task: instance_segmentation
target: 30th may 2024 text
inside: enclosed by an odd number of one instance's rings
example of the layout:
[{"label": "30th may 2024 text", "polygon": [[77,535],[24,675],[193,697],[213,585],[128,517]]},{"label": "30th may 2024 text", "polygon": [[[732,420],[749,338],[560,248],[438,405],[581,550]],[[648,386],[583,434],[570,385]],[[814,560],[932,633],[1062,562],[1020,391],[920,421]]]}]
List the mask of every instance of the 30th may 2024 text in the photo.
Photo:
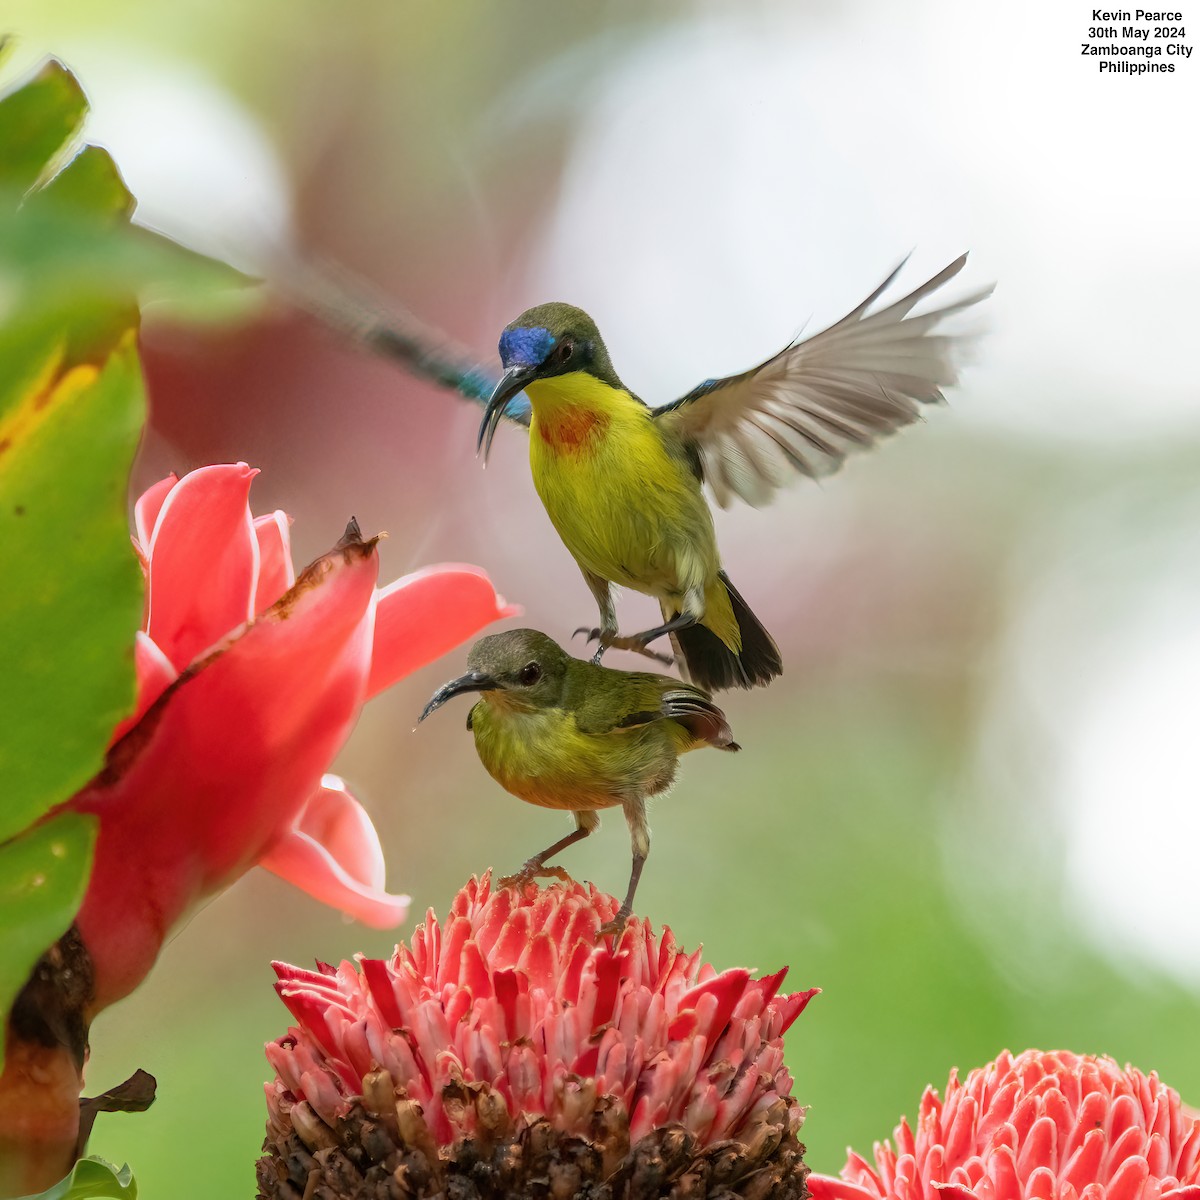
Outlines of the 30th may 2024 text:
[{"label": "30th may 2024 text", "polygon": [[1187,39],[1187,28],[1182,10],[1103,9],[1093,8],[1080,55],[1094,60],[1101,74],[1136,76],[1175,73],[1177,66],[1191,59],[1194,48]]}]

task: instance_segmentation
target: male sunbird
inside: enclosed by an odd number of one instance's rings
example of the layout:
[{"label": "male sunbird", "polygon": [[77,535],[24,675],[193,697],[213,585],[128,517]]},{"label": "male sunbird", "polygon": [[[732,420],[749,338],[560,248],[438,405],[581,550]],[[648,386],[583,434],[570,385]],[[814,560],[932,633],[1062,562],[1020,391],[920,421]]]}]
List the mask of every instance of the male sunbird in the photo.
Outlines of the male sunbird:
[{"label": "male sunbird", "polygon": [[[478,434],[485,458],[502,415],[525,420],[508,406],[522,390],[530,400],[530,460],[535,487],[556,530],[579,566],[599,606],[600,625],[588,635],[599,643],[594,662],[612,645],[649,654],[648,643],[669,634],[685,677],[708,690],[765,685],[783,670],[777,645],[724,573],[703,483],[724,508],[734,495],[758,507],[797,473],[816,478],[838,469],[845,457],[918,418],[920,404],[941,401],[943,388],[956,382],[955,351],[961,338],[933,332],[944,319],[986,297],[991,287],[922,315],[907,316],[914,306],[958,274],[966,260],[965,254],[914,291],[877,312],[866,312],[899,272],[899,268],[842,320],[739,375],[708,380],[672,403],[651,409],[619,380],[594,320],[578,308],[553,302],[530,309],[505,328],[498,345],[505,373],[491,395]],[[619,637],[612,587],[615,583],[651,595],[659,601],[664,623],[640,633]]]},{"label": "male sunbird", "polygon": [[466,720],[483,766],[504,789],[531,804],[573,812],[576,829],[526,861],[517,873],[500,881],[503,886],[526,882],[540,874],[566,875],[561,869],[545,867],[552,857],[599,827],[599,809],[622,806],[630,829],[633,860],[627,895],[613,922],[599,932],[618,934],[629,916],[650,843],[645,801],[672,786],[680,753],[705,746],[732,751],[739,749],[725,716],[704,690],[660,674],[614,670],[572,657],[547,635],[528,628],[491,635],[476,642],[468,654],[468,672],[437,690],[420,716],[422,721],[453,696],[469,692],[482,693]]}]

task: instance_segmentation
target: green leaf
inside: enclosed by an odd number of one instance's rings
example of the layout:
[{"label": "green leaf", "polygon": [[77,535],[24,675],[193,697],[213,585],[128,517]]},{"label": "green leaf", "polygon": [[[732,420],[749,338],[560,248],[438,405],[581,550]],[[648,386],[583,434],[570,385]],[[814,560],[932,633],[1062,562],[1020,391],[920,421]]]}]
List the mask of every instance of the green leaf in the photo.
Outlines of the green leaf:
[{"label": "green leaf", "polygon": [[95,832],[93,819],[65,814],[40,827],[30,827],[100,771],[114,726],[131,710],[135,696],[134,637],[142,619],[142,579],[128,533],[127,481],[144,420],[145,400],[135,341],[138,298],[159,289],[188,295],[241,286],[244,276],[128,222],[135,204],[108,152],[88,145],[67,161],[88,105],[78,84],[64,67],[53,61],[0,100],[0,416],[0,540],[5,581],[0,591],[0,780],[0,1019],[7,1011],[40,954],[71,924],[85,893]]},{"label": "green leaf", "polygon": [[119,1169],[106,1160],[96,1157],[79,1160],[70,1174],[54,1186],[35,1197],[25,1197],[21,1200],[104,1200],[137,1200],[137,1186],[128,1164]]},{"label": "green leaf", "polygon": [[189,311],[218,316],[225,310],[244,312],[251,279],[226,264],[187,249],[152,230],[126,224],[112,227],[75,208],[32,200],[18,211],[13,205],[14,196],[0,193],[0,318],[10,325],[32,326],[45,315],[77,311],[81,306],[110,304],[128,298],[182,300]]},{"label": "green leaf", "polygon": [[[226,264],[190,250],[157,233],[128,223],[136,204],[109,153],[98,146],[86,145],[60,170],[52,175],[54,161],[66,158],[89,106],[78,83],[65,67],[51,59],[29,80],[0,98],[0,320],[17,340],[45,342],[45,326],[72,320],[94,327],[96,310],[113,304],[123,308],[134,300],[170,302],[172,316],[216,320],[246,316],[258,302],[250,278]],[[111,324],[100,320],[101,340],[112,334]]]},{"label": "green leaf", "polygon": [[78,133],[88,108],[86,97],[73,75],[59,62],[49,59],[31,79],[0,98],[0,186],[23,192],[34,186],[54,158]]},{"label": "green leaf", "polygon": [[205,296],[211,290],[245,289],[243,275],[128,222],[135,203],[107,151],[87,145],[67,161],[88,106],[80,86],[65,68],[51,60],[29,80],[0,99],[0,385],[0,530],[5,584],[0,589],[0,859],[0,1024],[38,957],[71,924],[85,893],[95,832],[94,819],[66,813],[39,827],[34,824],[101,770],[114,726],[132,709],[135,693],[134,636],[142,617],[142,575],[129,542],[126,485],[144,420],[145,402],[136,346],[137,299],[157,289]]},{"label": "green leaf", "polygon": [[7,346],[4,358],[14,386],[0,388],[0,545],[4,546],[5,587],[0,588],[0,680],[0,779],[5,780],[0,810],[0,841],[15,834],[84,785],[101,768],[111,731],[133,705],[135,682],[133,647],[142,612],[142,577],[129,541],[125,487],[144,416],[144,395],[133,335],[129,330],[116,350],[98,365],[85,363],[62,370],[59,347],[40,341],[22,357]]},{"label": "green leaf", "polygon": [[[87,108],[82,91],[67,69],[51,61],[26,83],[0,99],[0,360],[0,541],[6,584],[0,591],[0,680],[0,779],[0,1010],[5,1015],[38,958],[71,924],[85,894],[96,830],[95,818],[66,813],[38,827],[35,823],[100,771],[114,726],[131,709],[135,695],[134,638],[142,611],[142,578],[128,539],[127,478],[143,425],[145,405],[135,340],[138,315],[128,278],[117,271],[90,286],[80,244],[114,247],[128,243],[133,200],[109,154],[98,147],[85,147],[51,177],[55,164],[66,160]],[[57,256],[63,267],[57,275],[39,273],[46,260]]]},{"label": "green leaf", "polygon": [[95,816],[65,812],[0,846],[0,1011],[6,1015],[41,954],[69,928],[83,900],[88,880],[98,823]]},{"label": "green leaf", "polygon": [[42,187],[30,194],[25,203],[26,209],[36,209],[46,204],[90,214],[110,221],[126,220],[132,215],[136,204],[110,154],[100,146],[86,145],[68,164]]}]

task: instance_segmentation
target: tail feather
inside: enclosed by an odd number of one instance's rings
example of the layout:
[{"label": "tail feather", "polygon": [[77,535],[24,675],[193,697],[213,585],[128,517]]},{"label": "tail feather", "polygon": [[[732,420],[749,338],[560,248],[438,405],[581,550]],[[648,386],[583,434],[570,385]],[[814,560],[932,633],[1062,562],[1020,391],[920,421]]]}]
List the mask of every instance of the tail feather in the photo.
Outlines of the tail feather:
[{"label": "tail feather", "polygon": [[[778,648],[771,636],[746,603],[725,573],[721,572],[719,577],[727,592],[741,636],[741,653],[732,650],[703,623],[676,631],[671,636],[677,660],[686,679],[710,691],[764,686],[782,673],[782,662]],[[664,615],[668,619],[676,614],[664,609]]]}]

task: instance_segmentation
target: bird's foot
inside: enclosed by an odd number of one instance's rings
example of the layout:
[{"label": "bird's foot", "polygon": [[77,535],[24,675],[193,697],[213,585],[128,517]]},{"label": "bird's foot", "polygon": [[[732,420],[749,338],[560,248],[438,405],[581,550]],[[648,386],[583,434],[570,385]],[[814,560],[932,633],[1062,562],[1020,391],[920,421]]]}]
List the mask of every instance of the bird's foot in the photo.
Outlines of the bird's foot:
[{"label": "bird's foot", "polygon": [[572,638],[577,637],[582,634],[586,636],[586,643],[597,642],[597,648],[590,661],[594,665],[600,664],[607,646],[605,636],[599,628],[585,627],[578,627],[573,633]]},{"label": "bird's foot", "polygon": [[599,665],[606,650],[613,648],[632,651],[666,666],[672,665],[674,661],[672,656],[649,649],[645,641],[636,635],[624,636],[614,633],[606,633],[598,628],[580,627],[574,631],[573,637],[585,633],[587,643],[597,642],[598,646],[591,660],[593,664]]},{"label": "bird's foot", "polygon": [[577,637],[584,634],[583,640],[589,644],[593,642],[599,642],[595,653],[592,657],[592,662],[599,662],[608,647],[608,641],[603,630],[593,629],[586,625],[581,625],[570,637]]},{"label": "bird's foot", "polygon": [[498,887],[503,888],[513,887],[522,888],[539,877],[552,877],[567,883],[574,883],[573,879],[564,867],[556,866],[546,866],[538,858],[532,858],[525,863],[517,873],[501,877],[498,881]]},{"label": "bird's foot", "polygon": [[[607,642],[603,649],[613,648],[627,650],[641,655],[666,666],[673,665],[674,659],[672,655],[651,650],[646,642],[639,635],[624,636],[614,635]],[[594,657],[594,661],[598,661],[598,657]]]},{"label": "bird's foot", "polygon": [[618,942],[632,912],[631,908],[627,905],[622,905],[615,915],[613,919],[601,926],[595,935],[597,941],[607,936],[613,936]]}]

